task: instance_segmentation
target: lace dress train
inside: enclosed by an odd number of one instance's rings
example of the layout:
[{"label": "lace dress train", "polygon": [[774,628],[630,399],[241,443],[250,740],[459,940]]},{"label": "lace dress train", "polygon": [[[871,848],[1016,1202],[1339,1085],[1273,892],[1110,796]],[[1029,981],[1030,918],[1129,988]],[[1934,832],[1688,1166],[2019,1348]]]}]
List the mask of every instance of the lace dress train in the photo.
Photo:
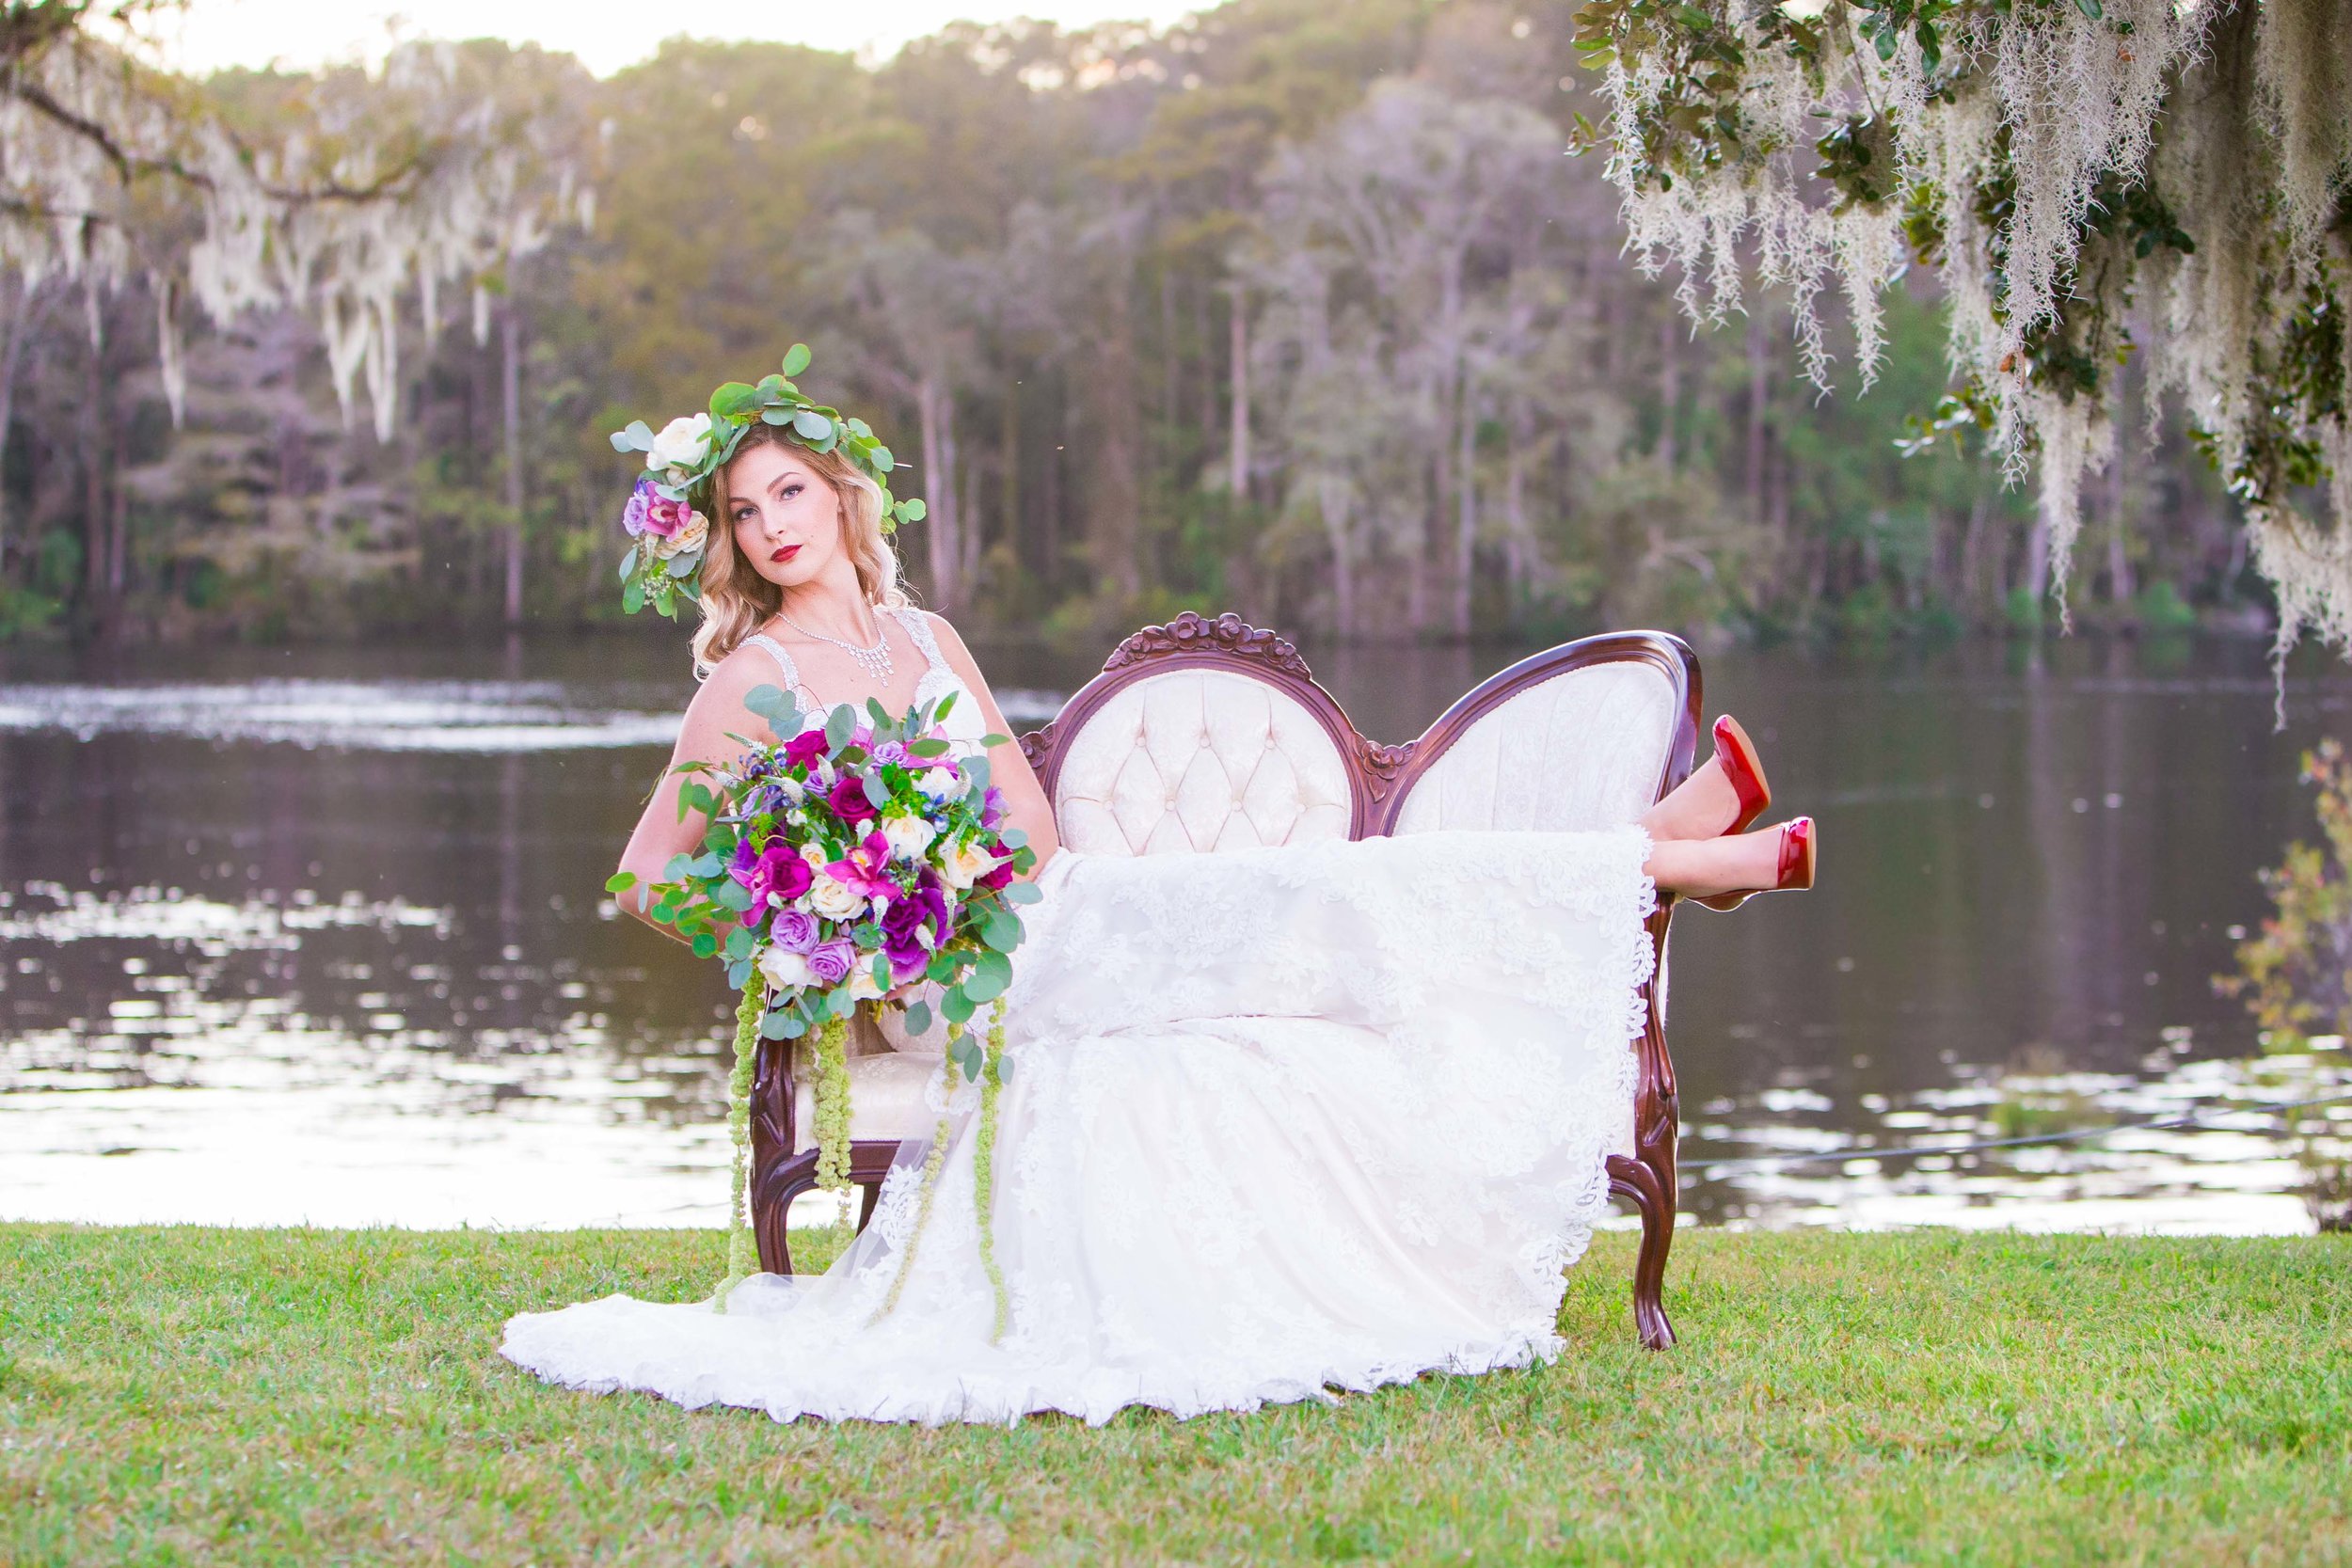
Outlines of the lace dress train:
[{"label": "lace dress train", "polygon": [[1050,1410],[1100,1423],[1131,1403],[1189,1416],[1403,1382],[1431,1370],[1474,1372],[1553,1356],[1563,1277],[1607,1205],[1606,1154],[1629,1148],[1639,985],[1649,975],[1647,838],[1633,829],[1575,834],[1447,833],[1207,855],[1118,859],[1062,852],[1046,869],[1007,1004],[1009,1079],[1000,1098],[993,1242],[1011,1304],[1008,1332],[992,1340],[993,1301],[974,1221],[973,1090],[961,1089],[930,1221],[895,1309],[882,1310],[914,1225],[925,1144],[903,1148],[866,1232],[822,1277],[749,1279],[719,1315],[707,1303],[654,1304],[619,1295],[509,1322],[502,1354],[551,1381],[590,1390],[644,1389],[691,1407],[721,1402],[793,1418],[1002,1422]]}]

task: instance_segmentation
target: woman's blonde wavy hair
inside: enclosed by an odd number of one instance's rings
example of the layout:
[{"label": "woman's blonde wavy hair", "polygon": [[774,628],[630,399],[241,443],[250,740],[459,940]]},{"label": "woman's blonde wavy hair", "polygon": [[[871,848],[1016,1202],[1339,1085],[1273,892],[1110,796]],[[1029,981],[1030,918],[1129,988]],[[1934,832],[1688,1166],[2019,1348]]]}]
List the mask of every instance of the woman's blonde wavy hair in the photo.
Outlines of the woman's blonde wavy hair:
[{"label": "woman's blonde wavy hair", "polygon": [[[701,623],[691,641],[697,678],[704,677],[781,609],[782,590],[757,573],[737,549],[732,522],[717,514],[725,512],[725,469],[712,475],[708,541],[699,575]],[[777,427],[755,422],[745,434],[729,466],[760,445],[781,447],[832,488],[839,499],[842,543],[852,562],[860,587],[872,606],[887,609],[906,608],[911,603],[900,582],[898,560],[881,529],[881,488],[838,451],[818,452],[786,437]]]}]

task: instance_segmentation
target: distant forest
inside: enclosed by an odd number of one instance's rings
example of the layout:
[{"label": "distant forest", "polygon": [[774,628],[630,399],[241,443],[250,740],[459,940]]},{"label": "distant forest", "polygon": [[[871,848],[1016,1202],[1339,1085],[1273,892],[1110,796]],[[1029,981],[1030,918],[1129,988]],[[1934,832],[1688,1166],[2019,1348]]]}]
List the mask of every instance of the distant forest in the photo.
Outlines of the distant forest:
[{"label": "distant forest", "polygon": [[[1866,396],[1850,362],[1827,400],[1800,379],[1785,301],[1700,330],[1623,258],[1615,204],[1593,153],[1568,155],[1577,113],[1598,114],[1571,44],[1573,0],[1236,0],[1170,29],[954,26],[877,68],[799,47],[672,41],[651,61],[599,81],[564,58],[468,42],[484,63],[532,54],[528,82],[597,134],[593,220],[558,228],[474,300],[447,296],[403,323],[391,431],[340,412],[318,329],[297,315],[259,310],[188,337],[186,421],[173,427],[158,371],[157,303],[134,280],[95,299],[72,279],[0,272],[8,327],[0,400],[0,639],[103,630],[126,639],[334,637],[617,620],[618,514],[631,471],[605,433],[697,409],[718,381],[758,378],[796,339],[816,350],[806,389],[868,420],[903,458],[930,515],[903,540],[918,597],[976,629],[1084,641],[1191,606],[1324,637],[1383,640],[1563,636],[1613,626],[1662,626],[1710,638],[1883,637],[2035,626],[2056,615],[2029,496],[1948,436],[1903,440],[1946,388],[1937,302],[1911,280],[1893,287],[1890,358]],[[2077,622],[2158,628],[2265,617],[2232,502],[2160,410],[2154,450],[2133,441],[2093,489],[2069,597]],[[230,72],[200,89],[265,118],[289,78]]]}]

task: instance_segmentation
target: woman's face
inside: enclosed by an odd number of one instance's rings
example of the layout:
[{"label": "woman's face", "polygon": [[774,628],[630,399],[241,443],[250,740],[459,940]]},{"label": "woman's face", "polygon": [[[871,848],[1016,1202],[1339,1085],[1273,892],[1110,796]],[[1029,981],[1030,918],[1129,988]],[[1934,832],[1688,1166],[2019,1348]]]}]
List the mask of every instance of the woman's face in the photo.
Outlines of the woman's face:
[{"label": "woman's face", "polygon": [[838,495],[792,448],[763,444],[738,456],[725,470],[725,509],[734,542],[743,560],[763,578],[787,590],[817,580],[842,553],[841,508]]}]

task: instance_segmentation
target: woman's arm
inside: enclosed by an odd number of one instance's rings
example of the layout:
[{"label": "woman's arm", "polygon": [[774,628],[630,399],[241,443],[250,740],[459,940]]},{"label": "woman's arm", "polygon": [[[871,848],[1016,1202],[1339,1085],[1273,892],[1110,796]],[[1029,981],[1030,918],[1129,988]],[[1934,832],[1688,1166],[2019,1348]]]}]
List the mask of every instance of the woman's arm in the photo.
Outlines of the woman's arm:
[{"label": "woman's arm", "polygon": [[[1016,740],[990,749],[991,779],[1004,794],[1011,824],[1023,831],[1038,858],[1030,875],[1035,876],[1059,848],[1052,809],[1040,784]],[[988,732],[1011,736],[1011,731],[976,661],[951,625],[940,616],[926,611],[945,657],[979,702]]]},{"label": "woman's arm", "polygon": [[680,820],[679,793],[690,775],[675,771],[680,764],[694,762],[728,764],[745,750],[731,735],[771,745],[776,740],[767,721],[743,706],[743,698],[760,684],[780,684],[772,665],[762,664],[755,650],[739,649],[716,669],[696,693],[686,713],[670,765],[660,779],[622,855],[619,870],[636,877],[636,883],[617,896],[623,911],[667,935],[684,941],[675,930],[650,918],[648,887],[661,879],[669,863],[677,853],[700,853],[708,826],[707,814],[690,809]]}]

